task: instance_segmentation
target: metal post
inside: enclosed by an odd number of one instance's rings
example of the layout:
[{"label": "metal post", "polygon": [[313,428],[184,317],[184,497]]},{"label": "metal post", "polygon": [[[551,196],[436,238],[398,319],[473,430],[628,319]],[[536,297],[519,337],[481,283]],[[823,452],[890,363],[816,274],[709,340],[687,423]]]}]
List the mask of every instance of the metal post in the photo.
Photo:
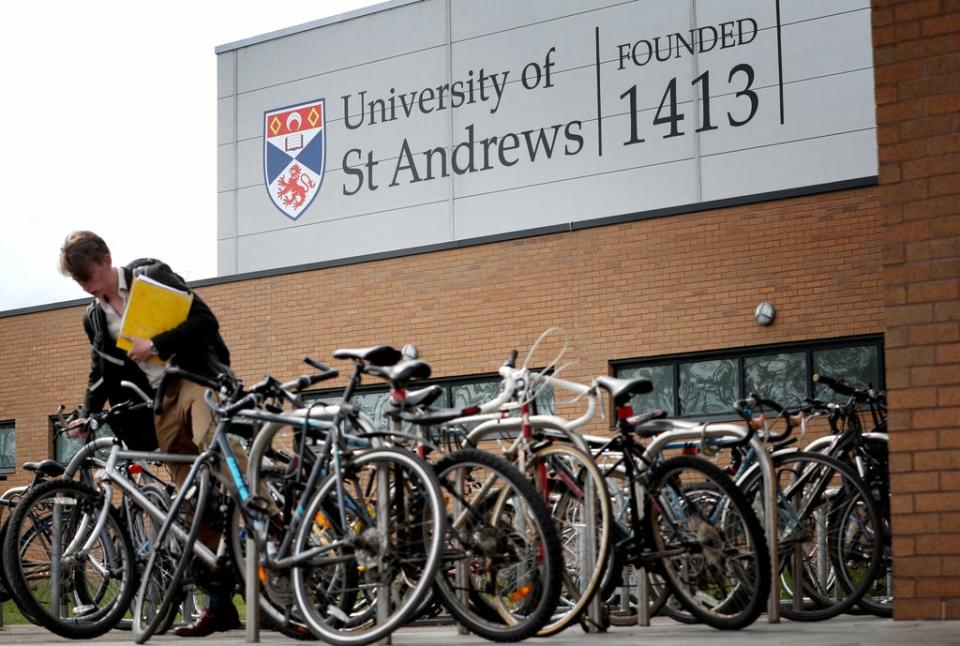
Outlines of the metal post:
[{"label": "metal post", "polygon": [[[469,599],[467,581],[467,565],[464,558],[460,558],[457,562],[455,570],[455,580],[457,593],[460,597],[459,601],[466,608],[469,603]],[[455,490],[458,494],[454,496],[454,512],[452,517],[455,523],[463,513],[463,501],[466,494],[465,487],[465,474],[462,469],[457,469],[455,476]],[[457,634],[462,635],[470,634],[465,627],[457,622]],[[452,535],[456,535],[455,531]]]},{"label": "metal post", "polygon": [[62,527],[62,504],[59,502],[55,502],[53,510],[52,530],[51,563],[51,578],[50,583],[51,587],[49,604],[50,612],[54,617],[61,617],[62,615],[60,606],[61,602],[60,596],[61,588],[60,582],[62,557],[61,550],[62,543],[61,539]]},{"label": "metal post", "polygon": [[644,567],[640,567],[637,571],[638,594],[637,615],[637,625],[646,627],[650,625],[650,607],[649,602],[650,584],[647,572]]},{"label": "metal post", "polygon": [[[377,521],[378,531],[385,542],[391,534],[390,521],[390,473],[388,467],[380,463],[377,467]],[[378,625],[383,625],[389,620],[392,609],[392,586],[389,580],[382,579],[378,585],[376,601],[377,607],[376,611]],[[387,645],[392,644],[392,639],[389,634],[382,639],[378,643]],[[386,573],[383,567],[383,563],[378,563],[379,577],[385,577]]]},{"label": "metal post", "polygon": [[[596,501],[594,497],[597,493],[592,478],[586,478],[584,493],[586,500],[584,512],[586,516],[583,526],[583,538],[580,542],[582,547],[581,558],[581,575],[580,580],[582,585],[591,580],[594,574],[596,564],[595,559],[598,550],[597,541],[597,534]],[[602,631],[607,627],[603,624],[603,618],[600,595],[595,593],[587,607],[587,633],[598,633]]]},{"label": "metal post", "polygon": [[764,494],[764,527],[768,544],[768,548],[771,565],[772,582],[768,602],[768,623],[780,623],[780,608],[779,589],[777,571],[779,559],[778,501],[777,497],[778,487],[777,475],[771,458],[760,438],[754,436],[750,441],[750,445],[755,451],[761,470]]},{"label": "metal post", "polygon": [[246,548],[245,596],[246,602],[246,613],[245,638],[247,643],[259,643],[259,550],[251,527],[247,527]]}]

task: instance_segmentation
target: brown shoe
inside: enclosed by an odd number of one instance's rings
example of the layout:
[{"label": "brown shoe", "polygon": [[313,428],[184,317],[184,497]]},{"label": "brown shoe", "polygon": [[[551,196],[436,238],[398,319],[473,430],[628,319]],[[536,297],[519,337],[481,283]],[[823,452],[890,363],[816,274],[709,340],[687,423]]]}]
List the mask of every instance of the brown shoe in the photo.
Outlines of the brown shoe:
[{"label": "brown shoe", "polygon": [[217,612],[207,607],[196,620],[191,624],[176,628],[174,632],[177,636],[186,637],[204,637],[216,632],[220,632],[240,628],[241,624],[236,608],[232,605]]}]

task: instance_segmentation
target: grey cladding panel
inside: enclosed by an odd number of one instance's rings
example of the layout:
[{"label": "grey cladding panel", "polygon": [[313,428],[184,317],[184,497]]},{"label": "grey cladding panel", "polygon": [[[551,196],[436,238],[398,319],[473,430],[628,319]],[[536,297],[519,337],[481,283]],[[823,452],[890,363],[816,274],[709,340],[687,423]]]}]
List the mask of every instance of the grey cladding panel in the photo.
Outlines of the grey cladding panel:
[{"label": "grey cladding panel", "polygon": [[289,82],[338,70],[372,64],[415,51],[445,45],[447,32],[443,0],[429,0],[384,11],[359,18],[288,36],[238,50],[239,89],[241,93]]},{"label": "grey cladding panel", "polygon": [[[252,271],[577,223],[584,223],[719,200],[861,179],[877,174],[870,4],[867,0],[782,0],[779,26],[775,0],[424,0],[240,48],[218,59],[219,236],[225,243],[237,236],[239,271]],[[308,180],[319,175],[319,148],[288,148],[286,134],[274,134],[274,187],[269,194],[264,182],[264,113],[324,97],[326,146],[322,184],[294,180],[293,161],[313,160]],[[312,201],[293,221],[270,201],[296,181]],[[236,141],[233,141],[232,76],[232,55],[237,56]],[[229,219],[226,191],[235,196],[237,220]]]}]

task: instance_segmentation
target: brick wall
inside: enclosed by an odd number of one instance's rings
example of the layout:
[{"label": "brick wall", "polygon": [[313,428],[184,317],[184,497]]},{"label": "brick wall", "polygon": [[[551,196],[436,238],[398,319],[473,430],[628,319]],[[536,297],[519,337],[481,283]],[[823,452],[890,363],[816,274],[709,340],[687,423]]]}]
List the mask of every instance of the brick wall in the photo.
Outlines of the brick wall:
[{"label": "brick wall", "polygon": [[[438,377],[494,372],[512,347],[525,351],[541,331],[556,324],[568,331],[577,363],[563,373],[568,378],[587,381],[596,374],[608,374],[608,360],[880,332],[883,328],[879,215],[875,189],[870,188],[752,205],[268,278],[205,287],[198,291],[218,316],[239,373],[250,382],[268,372],[287,377],[304,372],[300,359],[306,354],[327,361],[336,347],[358,347],[380,342],[417,344]],[[47,417],[61,403],[76,405],[85,390],[89,351],[81,326],[82,306],[0,319],[0,419],[17,419],[17,462],[48,456]],[[766,329],[756,325],[751,312],[765,298],[778,308],[777,323]]]},{"label": "brick wall", "polygon": [[960,0],[873,0],[873,21],[882,219],[886,322],[886,359],[890,406],[892,513],[895,565],[895,617],[899,619],[960,619],[960,345],[960,302],[957,295],[960,270],[960,124]]}]

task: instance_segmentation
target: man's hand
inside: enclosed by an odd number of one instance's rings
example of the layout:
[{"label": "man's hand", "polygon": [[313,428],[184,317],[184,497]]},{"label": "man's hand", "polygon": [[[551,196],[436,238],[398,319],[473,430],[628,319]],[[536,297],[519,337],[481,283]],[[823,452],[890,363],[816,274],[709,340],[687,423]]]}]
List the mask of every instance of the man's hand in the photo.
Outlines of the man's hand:
[{"label": "man's hand", "polygon": [[128,356],[134,361],[141,363],[148,360],[155,355],[151,350],[152,340],[130,337],[123,337],[132,343],[132,347],[128,352]]},{"label": "man's hand", "polygon": [[72,439],[78,439],[86,437],[90,432],[89,428],[86,427],[87,422],[87,418],[80,418],[72,421],[68,424],[66,434]]}]

